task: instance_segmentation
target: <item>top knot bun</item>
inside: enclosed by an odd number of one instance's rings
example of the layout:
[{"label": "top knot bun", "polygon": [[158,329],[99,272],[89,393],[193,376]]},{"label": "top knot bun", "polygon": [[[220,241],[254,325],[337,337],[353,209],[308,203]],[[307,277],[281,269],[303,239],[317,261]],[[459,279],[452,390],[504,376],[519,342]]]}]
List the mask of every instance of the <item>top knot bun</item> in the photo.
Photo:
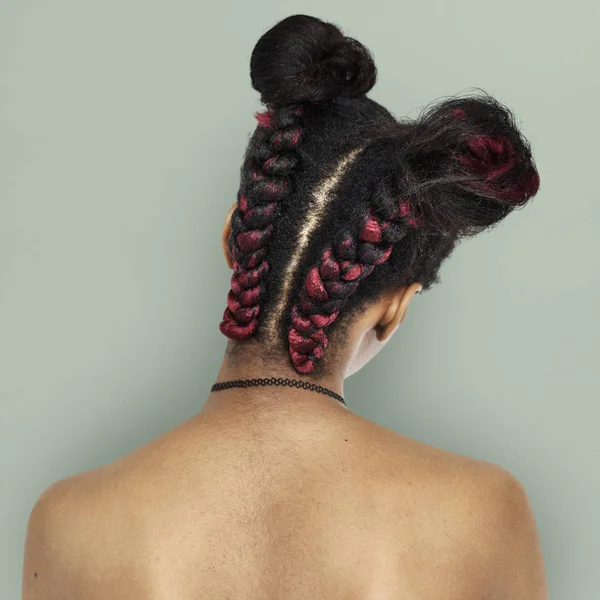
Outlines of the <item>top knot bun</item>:
[{"label": "top knot bun", "polygon": [[347,37],[334,25],[309,16],[295,15],[281,21],[262,36],[254,48],[251,59],[251,78],[253,87],[259,92],[263,103],[274,106],[303,103],[317,103],[330,101],[339,96],[354,97],[364,95],[374,86],[376,79],[376,68],[370,52],[356,40]]}]

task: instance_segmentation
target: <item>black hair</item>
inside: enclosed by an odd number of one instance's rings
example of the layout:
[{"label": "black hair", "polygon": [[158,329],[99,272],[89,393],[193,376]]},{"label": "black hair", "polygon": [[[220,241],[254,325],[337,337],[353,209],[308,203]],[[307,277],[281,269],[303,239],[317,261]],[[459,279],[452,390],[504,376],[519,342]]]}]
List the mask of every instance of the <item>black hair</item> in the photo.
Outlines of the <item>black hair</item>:
[{"label": "black hair", "polygon": [[419,282],[425,291],[439,281],[439,267],[459,241],[493,226],[536,194],[540,183],[528,142],[521,134],[510,111],[486,92],[432,103],[416,120],[396,119],[387,109],[365,96],[376,82],[376,68],[370,52],[356,40],[344,36],[337,26],[302,14],[283,19],[260,38],[251,56],[251,80],[267,110],[257,116],[259,122],[247,148],[229,245],[234,261],[234,274],[220,331],[235,340],[257,339],[275,354],[285,349],[298,373],[321,373],[329,334],[355,312],[387,290]]}]

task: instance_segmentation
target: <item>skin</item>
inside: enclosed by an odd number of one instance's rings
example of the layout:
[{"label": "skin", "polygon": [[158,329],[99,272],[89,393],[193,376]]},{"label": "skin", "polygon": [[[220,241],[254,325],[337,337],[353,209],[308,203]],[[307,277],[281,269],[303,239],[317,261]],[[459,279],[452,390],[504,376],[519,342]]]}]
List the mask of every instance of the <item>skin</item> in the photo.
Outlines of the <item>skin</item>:
[{"label": "skin", "polygon": [[[199,414],[111,464],[53,483],[38,499],[29,517],[23,572],[23,600],[104,599],[226,599],[497,600],[548,600],[544,565],[534,515],[522,484],[503,467],[425,445],[354,414],[336,400],[322,394],[290,388],[257,387],[211,393]],[[420,284],[416,283],[384,295],[351,323],[345,348],[337,350],[335,367],[318,383],[343,395],[343,380],[366,364],[397,331]],[[287,361],[262,363],[259,346],[250,341],[235,351],[229,346],[216,381],[270,376],[300,378]],[[227,245],[231,210],[222,229],[225,261],[232,267]]]}]

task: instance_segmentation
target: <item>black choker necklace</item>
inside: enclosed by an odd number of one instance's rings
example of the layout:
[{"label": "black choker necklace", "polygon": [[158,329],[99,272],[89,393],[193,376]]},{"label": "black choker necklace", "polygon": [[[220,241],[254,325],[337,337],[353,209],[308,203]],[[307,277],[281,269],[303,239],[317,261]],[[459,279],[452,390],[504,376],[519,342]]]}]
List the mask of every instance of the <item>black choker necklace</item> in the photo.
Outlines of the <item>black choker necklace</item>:
[{"label": "black choker necklace", "polygon": [[344,398],[332,391],[316,384],[300,380],[281,378],[258,378],[260,379],[237,380],[228,381],[216,383],[211,387],[211,392],[233,388],[244,388],[252,386],[284,386],[307,389],[313,391],[327,395],[337,400],[346,406]]}]

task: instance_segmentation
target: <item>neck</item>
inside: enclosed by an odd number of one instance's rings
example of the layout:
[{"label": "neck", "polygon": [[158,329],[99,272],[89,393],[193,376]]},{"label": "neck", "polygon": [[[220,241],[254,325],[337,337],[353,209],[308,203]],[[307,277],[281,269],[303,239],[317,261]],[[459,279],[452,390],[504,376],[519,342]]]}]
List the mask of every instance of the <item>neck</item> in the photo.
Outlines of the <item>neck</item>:
[{"label": "neck", "polygon": [[[258,386],[245,388],[235,388],[213,392],[209,396],[205,404],[205,410],[245,408],[249,409],[278,406],[291,409],[300,407],[304,410],[312,410],[316,412],[324,410],[347,410],[347,407],[336,399],[319,392],[298,388],[279,386]],[[343,397],[343,375],[339,373],[326,374],[317,379],[298,374],[291,366],[278,361],[261,360],[257,352],[241,352],[230,341],[215,383],[236,380],[244,380],[262,378],[283,378],[314,383]]]}]

